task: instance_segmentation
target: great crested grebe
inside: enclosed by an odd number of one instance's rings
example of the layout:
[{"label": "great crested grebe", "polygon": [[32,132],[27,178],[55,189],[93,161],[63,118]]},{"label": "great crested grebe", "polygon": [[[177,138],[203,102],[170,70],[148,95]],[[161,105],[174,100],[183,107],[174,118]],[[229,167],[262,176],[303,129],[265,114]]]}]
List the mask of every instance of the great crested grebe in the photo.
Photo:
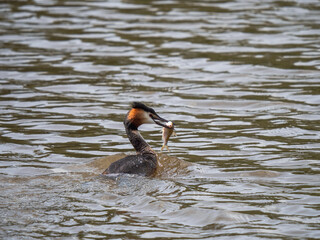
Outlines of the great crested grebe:
[{"label": "great crested grebe", "polygon": [[138,155],[130,155],[116,161],[111,164],[102,174],[124,173],[131,174],[136,174],[146,176],[151,176],[155,171],[157,167],[157,159],[156,154],[149,145],[143,138],[140,134],[138,130],[139,126],[145,123],[155,123],[161,126],[169,129],[173,127],[172,123],[160,117],[152,108],[148,107],[142,103],[138,102],[132,102],[132,108],[127,114],[124,121],[124,124],[128,138],[135,149]]}]

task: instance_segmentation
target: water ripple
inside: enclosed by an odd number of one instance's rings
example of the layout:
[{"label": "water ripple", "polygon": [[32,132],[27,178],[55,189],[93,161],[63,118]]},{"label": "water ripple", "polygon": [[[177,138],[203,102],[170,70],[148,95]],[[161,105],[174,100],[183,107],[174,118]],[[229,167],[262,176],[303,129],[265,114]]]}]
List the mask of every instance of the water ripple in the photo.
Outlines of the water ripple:
[{"label": "water ripple", "polygon": [[[39,0],[35,1],[13,1],[0,3],[0,76],[0,150],[1,206],[0,237],[5,238],[23,238],[144,239],[159,238],[174,239],[251,238],[286,239],[299,238],[317,239],[319,235],[318,193],[319,185],[319,107],[319,48],[319,3],[313,0],[303,1],[192,1],[74,1]],[[125,133],[122,122],[131,101],[142,101],[153,107],[159,114],[175,123],[178,136],[170,139],[169,146],[172,151],[159,154],[159,167],[154,179],[125,176],[112,180],[98,177],[109,163],[133,151]],[[141,133],[158,153],[162,145],[160,129],[155,126],[141,126]]]}]

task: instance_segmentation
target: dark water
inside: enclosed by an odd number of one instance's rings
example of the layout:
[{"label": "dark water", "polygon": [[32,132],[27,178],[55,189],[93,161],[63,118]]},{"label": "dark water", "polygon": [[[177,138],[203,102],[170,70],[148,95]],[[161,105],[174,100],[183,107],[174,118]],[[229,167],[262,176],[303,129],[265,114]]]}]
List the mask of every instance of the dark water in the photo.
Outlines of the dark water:
[{"label": "dark water", "polygon": [[[138,1],[92,1],[29,0],[23,1],[1,1],[0,6],[0,81],[1,85],[0,106],[0,177],[1,181],[0,222],[0,239],[272,239],[317,239],[320,235],[320,94],[320,4],[318,0],[267,1]],[[153,107],[159,114],[175,123],[178,136],[169,140],[170,151],[159,155],[161,166],[155,178],[121,176],[115,182],[98,176],[107,163],[133,151],[123,129],[122,121],[131,101],[142,101]],[[150,125],[141,127],[141,133],[155,150],[159,151],[162,145],[160,127]]]}]

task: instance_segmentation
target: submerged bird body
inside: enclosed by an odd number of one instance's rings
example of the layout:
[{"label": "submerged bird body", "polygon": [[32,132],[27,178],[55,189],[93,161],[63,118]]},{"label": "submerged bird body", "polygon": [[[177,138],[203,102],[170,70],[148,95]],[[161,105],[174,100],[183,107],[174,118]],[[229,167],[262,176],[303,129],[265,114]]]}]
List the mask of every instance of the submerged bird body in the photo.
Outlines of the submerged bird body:
[{"label": "submerged bird body", "polygon": [[131,143],[136,151],[137,155],[130,155],[123,158],[112,163],[102,174],[112,174],[119,173],[136,174],[146,176],[150,176],[156,171],[157,165],[157,159],[156,154],[149,145],[143,138],[140,134],[138,130],[139,126],[145,123],[155,123],[166,128],[169,128],[168,121],[162,118],[152,109],[143,104],[135,101],[132,105],[132,109],[128,112],[125,118],[124,123],[127,135]]},{"label": "submerged bird body", "polygon": [[117,173],[137,174],[139,175],[150,176],[156,171],[157,165],[157,160],[156,155],[152,154],[146,155],[148,154],[143,154],[138,155],[130,155],[115,162],[111,164],[104,174]]}]

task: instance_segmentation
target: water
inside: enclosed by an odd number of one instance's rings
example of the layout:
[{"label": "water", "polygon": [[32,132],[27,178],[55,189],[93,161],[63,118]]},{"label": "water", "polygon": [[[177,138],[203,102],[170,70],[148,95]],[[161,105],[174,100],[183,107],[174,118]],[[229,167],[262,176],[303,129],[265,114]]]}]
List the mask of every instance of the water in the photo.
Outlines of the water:
[{"label": "water", "polygon": [[[281,239],[317,239],[320,235],[320,173],[319,166],[320,154],[320,50],[320,3],[312,0],[266,1],[85,1],[30,1],[5,1],[0,4],[0,56],[0,130],[1,136],[0,155],[1,202],[0,239]],[[161,116],[175,122],[178,136],[169,140],[170,152],[158,153],[161,166],[154,178],[122,176],[113,181],[98,176],[109,163],[133,151],[126,137],[122,122],[131,101],[142,101],[153,107]],[[141,126],[141,133],[157,152],[161,147],[161,130],[157,125]]]}]

